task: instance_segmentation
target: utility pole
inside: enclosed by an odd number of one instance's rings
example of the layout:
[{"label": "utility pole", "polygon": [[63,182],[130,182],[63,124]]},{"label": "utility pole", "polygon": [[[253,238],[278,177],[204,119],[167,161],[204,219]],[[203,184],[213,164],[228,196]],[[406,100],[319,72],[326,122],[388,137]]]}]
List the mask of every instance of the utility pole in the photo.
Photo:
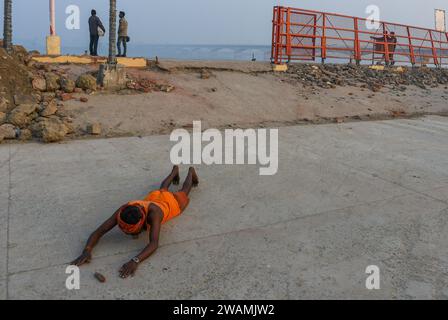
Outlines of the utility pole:
[{"label": "utility pole", "polygon": [[3,45],[4,49],[9,53],[12,53],[12,0],[4,0],[4,30]]},{"label": "utility pole", "polygon": [[108,63],[114,66],[117,62],[116,55],[116,16],[117,12],[116,7],[116,0],[110,0],[109,22],[109,52]]},{"label": "utility pole", "polygon": [[50,35],[52,36],[56,35],[56,27],[55,10],[55,0],[50,0]]},{"label": "utility pole", "polygon": [[100,65],[97,81],[99,85],[106,89],[112,90],[116,90],[121,89],[126,87],[126,74],[125,69],[123,65],[119,65],[117,60],[116,53],[116,44],[117,34],[116,21],[117,9],[116,11],[117,1],[115,0],[110,0],[109,21],[109,54],[108,58],[107,63]]},{"label": "utility pole", "polygon": [[47,38],[46,47],[47,51],[47,55],[60,55],[61,53],[61,39],[56,34],[56,23],[55,4],[55,0],[49,0],[49,5],[50,27],[50,34]]}]

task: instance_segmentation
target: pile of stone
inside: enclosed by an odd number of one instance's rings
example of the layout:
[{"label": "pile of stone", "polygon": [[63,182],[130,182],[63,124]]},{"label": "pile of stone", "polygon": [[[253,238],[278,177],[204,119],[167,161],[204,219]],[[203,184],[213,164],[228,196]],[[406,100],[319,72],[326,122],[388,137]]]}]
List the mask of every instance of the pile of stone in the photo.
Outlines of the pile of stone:
[{"label": "pile of stone", "polygon": [[15,97],[15,101],[12,105],[6,98],[1,98],[0,105],[0,142],[4,139],[17,139],[25,141],[34,138],[38,138],[45,142],[57,142],[64,139],[66,135],[74,132],[73,124],[73,119],[68,116],[63,110],[59,108],[55,99],[48,101],[38,102],[28,97]]},{"label": "pile of stone", "polygon": [[418,68],[397,67],[391,68],[379,68],[375,69],[367,66],[363,66],[335,64],[323,64],[318,65],[310,64],[293,64],[289,66],[288,74],[297,81],[308,87],[317,88],[334,88],[338,86],[355,86],[369,89],[376,92],[387,86],[392,89],[404,91],[407,86],[416,86],[423,89],[428,89],[437,87],[441,85],[448,86],[448,70],[444,69],[428,68],[424,67]]},{"label": "pile of stone", "polygon": [[132,90],[133,90],[144,93],[155,92],[166,92],[168,93],[174,90],[174,86],[173,86],[169,84],[159,83],[156,81],[152,79],[144,78],[132,79],[131,77],[127,83],[127,89]]},{"label": "pile of stone", "polygon": [[[37,66],[35,71],[30,79],[34,92],[28,95],[24,95],[18,94],[13,96],[13,101],[9,101],[5,96],[0,97],[0,143],[5,139],[17,139],[25,141],[35,138],[47,143],[62,141],[68,135],[74,133],[73,119],[69,115],[63,108],[63,101],[73,99],[73,94],[78,93],[84,93],[89,94],[97,89],[96,78],[89,74],[83,74],[75,81],[66,77],[59,72],[54,70],[48,70],[49,66]],[[80,101],[86,101],[86,97],[81,97]]]}]

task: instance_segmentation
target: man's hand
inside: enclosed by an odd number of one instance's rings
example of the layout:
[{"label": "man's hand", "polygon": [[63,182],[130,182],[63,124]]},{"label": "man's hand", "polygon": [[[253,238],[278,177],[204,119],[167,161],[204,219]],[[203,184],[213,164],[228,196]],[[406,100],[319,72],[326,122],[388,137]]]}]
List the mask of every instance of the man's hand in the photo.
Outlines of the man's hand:
[{"label": "man's hand", "polygon": [[119,271],[120,277],[122,278],[126,278],[130,276],[134,276],[136,269],[137,271],[138,265],[138,264],[132,260],[123,265]]},{"label": "man's hand", "polygon": [[91,263],[90,262],[92,258],[91,252],[87,250],[84,250],[80,257],[79,257],[71,263],[71,265],[75,265],[79,267],[80,266],[87,263]]}]

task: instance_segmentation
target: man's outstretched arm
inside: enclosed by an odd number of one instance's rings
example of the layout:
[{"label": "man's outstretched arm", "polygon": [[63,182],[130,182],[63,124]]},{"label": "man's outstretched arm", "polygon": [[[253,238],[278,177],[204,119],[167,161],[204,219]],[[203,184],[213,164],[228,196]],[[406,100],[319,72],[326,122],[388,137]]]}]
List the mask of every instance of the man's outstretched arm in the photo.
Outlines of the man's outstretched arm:
[{"label": "man's outstretched arm", "polygon": [[[123,265],[119,272],[121,278],[126,278],[129,276],[133,276],[138,267],[139,263],[140,263],[147,259],[158,249],[160,232],[161,226],[161,217],[153,217],[152,219],[149,238],[149,244],[132,260]],[[134,259],[138,260],[139,262],[134,261]]]},{"label": "man's outstretched arm", "polygon": [[92,255],[92,250],[103,236],[117,225],[117,215],[119,211],[118,209],[111,217],[107,220],[96,230],[91,234],[87,242],[82,254],[75,260],[70,264],[80,266],[91,261]]}]

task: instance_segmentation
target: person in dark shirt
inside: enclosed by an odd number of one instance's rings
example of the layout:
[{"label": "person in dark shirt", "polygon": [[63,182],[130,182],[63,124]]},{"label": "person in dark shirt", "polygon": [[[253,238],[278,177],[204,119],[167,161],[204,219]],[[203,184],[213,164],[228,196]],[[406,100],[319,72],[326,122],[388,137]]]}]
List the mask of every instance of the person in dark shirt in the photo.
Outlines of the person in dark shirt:
[{"label": "person in dark shirt", "polygon": [[100,29],[104,34],[106,31],[100,19],[97,15],[96,10],[93,9],[91,12],[91,16],[89,19],[90,42],[90,44],[89,48],[91,57],[92,56],[98,56],[98,51],[97,53],[98,47],[99,36]]}]

